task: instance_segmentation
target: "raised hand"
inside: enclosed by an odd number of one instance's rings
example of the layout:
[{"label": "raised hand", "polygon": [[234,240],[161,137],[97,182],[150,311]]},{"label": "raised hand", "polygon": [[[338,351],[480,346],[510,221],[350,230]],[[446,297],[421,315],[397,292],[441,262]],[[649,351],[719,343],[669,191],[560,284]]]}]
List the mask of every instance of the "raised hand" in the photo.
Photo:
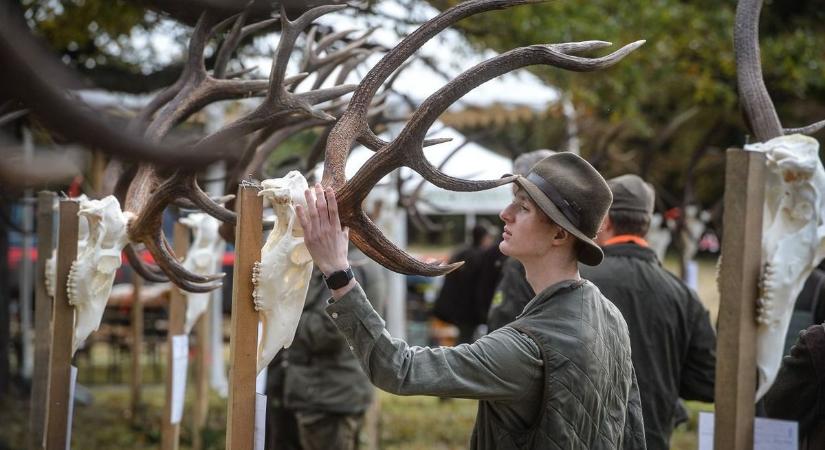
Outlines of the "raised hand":
[{"label": "raised hand", "polygon": [[327,276],[337,271],[344,270],[349,266],[347,258],[348,240],[348,229],[342,229],[340,222],[337,203],[334,190],[330,188],[324,189],[320,184],[316,184],[314,189],[306,189],[305,194],[307,206],[305,210],[301,205],[296,205],[296,212],[304,232],[305,244],[316,265]]}]

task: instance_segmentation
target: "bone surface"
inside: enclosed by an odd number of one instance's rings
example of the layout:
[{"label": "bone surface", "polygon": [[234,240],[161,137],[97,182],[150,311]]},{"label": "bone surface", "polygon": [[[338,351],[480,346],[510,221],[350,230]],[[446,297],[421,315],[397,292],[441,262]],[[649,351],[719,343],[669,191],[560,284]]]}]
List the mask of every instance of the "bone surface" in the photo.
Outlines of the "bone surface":
[{"label": "bone surface", "polygon": [[[219,235],[220,222],[207,214],[201,213],[194,213],[178,221],[191,229],[194,237],[183,263],[184,267],[194,273],[204,275],[212,273],[215,269],[219,260],[223,254],[222,248],[224,244]],[[206,310],[212,297],[210,292],[199,293],[189,292],[181,289],[182,294],[187,298],[185,329],[186,333],[190,333],[192,328],[198,319]]]},{"label": "bone surface", "polygon": [[745,146],[746,150],[763,152],[766,157],[766,182],[763,221],[761,290],[757,305],[757,357],[758,379],[757,400],[763,396],[774,382],[783,356],[783,346],[791,315],[796,300],[808,276],[825,255],[825,228],[822,223],[825,212],[825,172],[819,158],[819,144],[815,139],[801,135],[790,135],[775,138],[766,142]]},{"label": "bone surface", "polygon": [[303,230],[296,219],[295,204],[306,206],[304,193],[308,186],[306,179],[297,171],[292,171],[282,178],[264,180],[261,184],[262,188],[259,194],[271,203],[275,216],[275,227],[270,233],[261,251],[260,263],[256,264],[253,276],[254,289],[253,293],[255,308],[259,313],[262,324],[262,334],[259,341],[257,370],[259,374],[281,349],[289,347],[293,341],[304,304],[312,271],[312,261],[304,243]]},{"label": "bone surface", "polygon": [[121,266],[121,251],[128,241],[126,233],[127,217],[120,209],[120,204],[114,196],[109,196],[99,200],[81,200],[78,215],[88,223],[88,238],[82,248],[79,244],[78,254],[70,270],[67,288],[69,303],[75,307],[75,324],[73,342],[73,354],[92,332],[98,329],[113,284],[116,270]]}]

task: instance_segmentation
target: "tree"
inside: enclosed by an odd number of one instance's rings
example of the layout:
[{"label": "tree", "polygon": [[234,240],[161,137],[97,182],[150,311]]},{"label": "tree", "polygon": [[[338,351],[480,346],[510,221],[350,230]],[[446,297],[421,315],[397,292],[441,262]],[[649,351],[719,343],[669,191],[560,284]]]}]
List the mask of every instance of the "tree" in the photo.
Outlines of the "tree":
[{"label": "tree", "polygon": [[[584,153],[608,175],[629,171],[640,173],[653,181],[668,206],[697,201],[709,206],[722,197],[722,149],[746,143],[747,133],[738,111],[732,38],[735,2],[661,0],[656,2],[596,0],[588,2],[557,1],[516,8],[494,14],[485,14],[458,25],[477,48],[501,51],[526,42],[549,43],[596,38],[620,44],[646,38],[647,44],[625,63],[597,76],[543,69],[533,70],[545,81],[564,90],[575,104],[580,118]],[[825,38],[825,12],[812,1],[772,2],[763,10],[762,51],[766,82],[779,111],[788,123],[807,124],[825,116],[825,64],[821,43]],[[429,0],[430,4],[442,9],[459,2],[455,0]]]}]

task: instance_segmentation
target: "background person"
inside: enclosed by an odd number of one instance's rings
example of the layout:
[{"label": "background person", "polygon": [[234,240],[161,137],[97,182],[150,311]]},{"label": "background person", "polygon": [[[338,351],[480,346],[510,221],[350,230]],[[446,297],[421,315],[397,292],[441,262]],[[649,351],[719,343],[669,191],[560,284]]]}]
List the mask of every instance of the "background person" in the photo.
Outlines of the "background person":
[{"label": "background person", "polygon": [[648,449],[668,449],[679,398],[709,402],[714,401],[715,361],[716,337],[706,309],[687,285],[663,268],[657,256],[644,239],[648,230],[654,207],[655,193],[652,187],[636,175],[624,175],[607,181],[613,195],[613,202],[596,240],[604,249],[605,259],[598,267],[580,267],[582,276],[590,280],[618,307],[627,323],[630,334],[633,362],[640,388]]}]

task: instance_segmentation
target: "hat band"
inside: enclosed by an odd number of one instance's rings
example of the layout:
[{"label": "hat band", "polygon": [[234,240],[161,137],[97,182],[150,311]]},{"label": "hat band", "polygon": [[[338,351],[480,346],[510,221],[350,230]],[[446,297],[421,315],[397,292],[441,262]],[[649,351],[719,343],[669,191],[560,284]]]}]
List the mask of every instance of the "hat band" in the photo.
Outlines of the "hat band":
[{"label": "hat band", "polygon": [[560,211],[577,229],[580,228],[580,217],[577,206],[573,203],[567,201],[557,189],[540,176],[534,172],[530,172],[526,178],[538,187]]}]

